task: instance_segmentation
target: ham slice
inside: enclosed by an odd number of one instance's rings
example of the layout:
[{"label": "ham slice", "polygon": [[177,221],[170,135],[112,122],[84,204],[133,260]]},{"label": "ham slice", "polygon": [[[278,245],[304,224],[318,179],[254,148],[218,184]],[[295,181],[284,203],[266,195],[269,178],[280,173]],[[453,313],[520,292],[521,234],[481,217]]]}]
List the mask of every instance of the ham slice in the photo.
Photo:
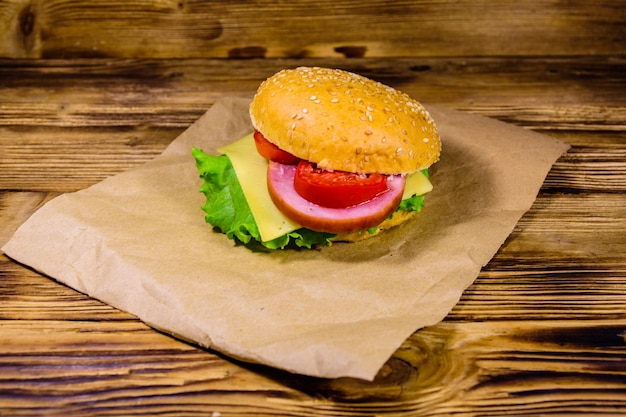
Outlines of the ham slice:
[{"label": "ham slice", "polygon": [[320,206],[305,199],[298,194],[293,185],[296,168],[296,165],[286,165],[270,161],[267,173],[267,183],[270,197],[279,210],[286,216],[304,227],[315,231],[342,234],[365,230],[378,225],[393,213],[401,202],[405,183],[405,177],[401,175],[390,175],[387,179],[388,191],[381,194],[366,202],[345,208],[332,208]]}]

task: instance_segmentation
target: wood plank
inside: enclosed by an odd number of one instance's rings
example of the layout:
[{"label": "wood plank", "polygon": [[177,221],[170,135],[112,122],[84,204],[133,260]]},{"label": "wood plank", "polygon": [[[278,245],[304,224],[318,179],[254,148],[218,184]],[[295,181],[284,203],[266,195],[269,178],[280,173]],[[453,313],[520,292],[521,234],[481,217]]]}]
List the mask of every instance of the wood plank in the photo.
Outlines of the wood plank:
[{"label": "wood plank", "polygon": [[[84,188],[111,176],[148,161],[163,151],[168,142],[174,139],[179,133],[177,129],[143,133],[132,130],[128,132],[112,132],[108,129],[74,129],[57,133],[53,130],[34,129],[27,136],[23,131],[18,134],[4,134],[0,140],[0,148],[3,152],[0,174],[0,189],[11,190],[54,191],[69,192]],[[622,193],[626,191],[626,167],[623,163],[626,153],[626,143],[619,143],[599,148],[592,142],[586,146],[575,146],[554,165],[544,184],[545,192],[597,192]],[[154,136],[154,142],[143,144],[138,136],[143,134]],[[56,144],[52,145],[49,138],[55,136]],[[623,136],[612,137],[618,142]],[[560,137],[567,142],[569,137]]]},{"label": "wood plank", "polygon": [[[133,117],[143,117],[144,123],[175,123],[178,119],[150,120],[150,113],[140,113],[149,103],[154,109],[173,113],[193,118],[223,95],[251,96],[262,80],[281,69],[303,65],[320,65],[319,59],[275,60],[225,60],[215,59],[159,60],[80,59],[68,60],[0,60],[0,87],[3,91],[3,110],[6,114],[6,123],[21,125],[20,120],[10,116],[24,115],[46,125],[64,126],[89,122],[93,125],[112,125],[103,117],[88,118],[90,114],[97,114],[98,106],[104,106],[120,127]],[[349,70],[398,88],[424,103],[443,104],[457,108],[477,108],[487,115],[496,111],[508,111],[511,115],[539,108],[551,115],[551,119],[564,118],[572,123],[580,116],[592,129],[595,123],[623,123],[623,115],[618,110],[626,101],[623,91],[626,63],[622,56],[606,57],[564,57],[560,58],[538,57],[513,58],[501,57],[467,57],[372,59],[331,59],[322,61],[324,65]],[[92,112],[76,107],[77,103],[94,106]],[[525,117],[530,125],[533,120],[532,114]],[[13,109],[10,103],[25,104]],[[562,128],[581,126],[568,124]],[[604,106],[606,113],[599,112]]]},{"label": "wood plank", "polygon": [[[188,61],[92,60],[39,62],[0,60],[0,92],[2,96],[0,128],[0,148],[2,152],[0,188],[9,190],[70,191],[80,189],[151,159],[216,101],[225,96],[251,96],[262,79],[285,66],[314,65],[316,60],[304,60],[287,62],[195,60]],[[615,193],[624,189],[624,127],[626,123],[626,95],[622,94],[626,75],[626,66],[621,59],[530,59],[400,59],[393,65],[386,60],[338,60],[330,62],[398,87],[425,101],[484,115],[556,136],[576,146],[557,165],[546,182],[550,188],[569,187],[582,191],[602,189],[607,180]],[[517,105],[510,105],[513,94]],[[601,143],[609,146],[597,148]]]},{"label": "wood plank", "polygon": [[577,193],[599,191],[609,193],[626,193],[626,151],[626,142],[599,147],[594,142],[586,146],[574,146],[564,155],[558,161],[550,172],[544,184],[544,190],[573,192]]},{"label": "wood plank", "polygon": [[506,247],[517,254],[508,255],[505,250],[501,255],[514,257],[519,256],[524,259],[536,259],[537,254],[543,254],[547,261],[552,253],[563,259],[563,263],[599,264],[603,261],[626,261],[624,254],[621,250],[626,241],[626,193],[582,193],[575,192],[568,194],[540,194],[529,211],[520,220],[516,226],[516,236],[507,240]]},{"label": "wood plank", "polygon": [[153,128],[122,129],[108,128],[71,128],[67,129],[34,127],[34,128],[6,129],[0,128],[0,147],[2,154],[0,176],[0,189],[44,191],[76,191],[150,160],[162,152],[170,141],[181,133],[183,129]]},{"label": "wood plank", "polygon": [[158,0],[139,2],[108,0],[99,2],[58,0],[43,2],[27,2],[12,0],[0,3],[0,37],[5,40],[0,46],[0,56],[14,58],[144,57],[159,58],[253,58],[447,56],[602,55],[623,54],[626,50],[625,9],[619,1],[595,0],[591,9],[584,0],[560,2],[538,0],[494,2],[486,0],[462,0],[434,2],[405,1],[401,2],[373,1],[356,3],[348,0],[338,0],[250,2],[216,1],[209,4],[200,1]]},{"label": "wood plank", "polygon": [[[206,405],[219,407],[220,403],[239,399],[245,409],[260,410],[257,405],[271,400],[274,391],[281,391],[295,398],[302,397],[297,391],[289,390],[262,375],[252,373],[211,353],[163,335],[136,321],[117,322],[45,321],[0,321],[0,410],[11,415],[40,415],[60,410],[65,414],[80,415],[105,412],[110,415],[158,414],[162,412],[199,412]],[[145,395],[144,400],[136,400],[140,395]]]},{"label": "wood plank", "polygon": [[0,320],[12,321],[17,320],[74,321],[137,321],[136,317],[107,305],[78,292],[52,279],[41,275],[10,260],[4,255],[0,255],[0,291],[2,302],[0,306]]},{"label": "wood plank", "polygon": [[364,412],[397,415],[445,415],[468,412],[490,415],[516,414],[547,415],[574,412],[611,413],[626,407],[626,366],[622,360],[626,321],[622,320],[591,320],[580,323],[561,321],[477,323],[441,323],[416,333],[407,340],[387,363],[373,383],[346,378],[331,380],[301,377],[254,365],[239,364],[157,333],[137,322],[90,322],[18,321],[0,322],[0,402],[4,411],[14,416],[62,409],[66,416],[107,410],[107,415],[141,415],[158,413],[229,412],[254,415],[360,415]]}]

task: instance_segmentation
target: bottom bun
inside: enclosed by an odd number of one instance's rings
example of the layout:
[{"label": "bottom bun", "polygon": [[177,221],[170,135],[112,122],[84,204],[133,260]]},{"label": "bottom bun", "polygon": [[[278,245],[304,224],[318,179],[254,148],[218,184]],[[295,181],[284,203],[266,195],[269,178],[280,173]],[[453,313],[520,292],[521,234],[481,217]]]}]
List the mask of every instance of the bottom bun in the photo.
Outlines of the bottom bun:
[{"label": "bottom bun", "polygon": [[374,233],[371,233],[367,231],[362,231],[340,234],[332,241],[335,242],[356,242],[368,239],[378,235],[384,231],[397,226],[412,218],[417,212],[415,211],[410,212],[408,211],[398,211],[379,225]]}]

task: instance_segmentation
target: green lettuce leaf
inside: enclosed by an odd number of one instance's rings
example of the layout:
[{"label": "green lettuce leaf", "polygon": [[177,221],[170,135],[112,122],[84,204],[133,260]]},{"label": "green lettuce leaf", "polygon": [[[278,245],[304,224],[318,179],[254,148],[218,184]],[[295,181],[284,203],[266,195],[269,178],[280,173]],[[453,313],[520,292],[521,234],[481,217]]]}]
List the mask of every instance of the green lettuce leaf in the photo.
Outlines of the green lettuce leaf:
[{"label": "green lettuce leaf", "polygon": [[203,182],[199,190],[207,197],[202,209],[206,214],[204,219],[216,229],[225,234],[228,238],[256,249],[283,249],[289,246],[311,248],[317,244],[330,245],[336,234],[318,232],[302,228],[266,242],[262,241],[258,228],[229,158],[225,155],[216,156],[207,154],[199,149],[193,148],[192,153],[196,161],[196,165]]},{"label": "green lettuce leaf", "polygon": [[424,206],[424,196],[413,195],[413,196],[407,199],[402,200],[399,206],[396,210],[396,212],[401,210],[405,211],[414,212],[419,212]]}]

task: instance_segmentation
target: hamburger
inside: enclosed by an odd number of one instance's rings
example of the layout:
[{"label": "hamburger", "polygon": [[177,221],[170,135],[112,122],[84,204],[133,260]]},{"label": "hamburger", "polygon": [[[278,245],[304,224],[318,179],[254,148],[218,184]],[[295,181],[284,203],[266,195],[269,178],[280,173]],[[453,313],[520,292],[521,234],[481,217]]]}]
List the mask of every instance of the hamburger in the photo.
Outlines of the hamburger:
[{"label": "hamburger", "polygon": [[442,145],[434,122],[422,105],[404,93],[368,78],[344,70],[314,67],[281,70],[261,83],[250,105],[249,112],[254,131],[238,141],[219,149],[220,155],[210,155],[195,147],[192,152],[203,183],[200,190],[207,198],[203,207],[206,221],[218,231],[240,243],[274,249],[292,247],[313,247],[339,241],[352,242],[373,237],[410,219],[424,207],[424,195],[433,189],[428,177],[428,168],[439,159]]}]

